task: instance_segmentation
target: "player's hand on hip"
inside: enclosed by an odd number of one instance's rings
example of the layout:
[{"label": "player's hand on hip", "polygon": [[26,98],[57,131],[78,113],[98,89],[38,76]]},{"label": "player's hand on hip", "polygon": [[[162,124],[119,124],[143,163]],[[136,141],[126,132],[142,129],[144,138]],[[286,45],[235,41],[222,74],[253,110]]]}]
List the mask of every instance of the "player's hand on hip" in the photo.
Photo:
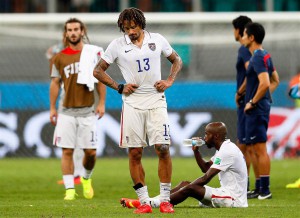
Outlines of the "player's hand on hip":
[{"label": "player's hand on hip", "polygon": [[154,85],[154,86],[158,92],[163,92],[172,85],[169,81],[165,80],[159,80],[161,81],[157,81]]},{"label": "player's hand on hip", "polygon": [[139,86],[137,84],[133,84],[129,83],[131,84],[126,84],[125,83],[124,88],[122,93],[126,95],[129,95],[133,93],[134,91],[135,93],[135,91]]},{"label": "player's hand on hip", "polygon": [[57,111],[55,110],[50,110],[50,121],[52,125],[56,125],[57,121]]}]

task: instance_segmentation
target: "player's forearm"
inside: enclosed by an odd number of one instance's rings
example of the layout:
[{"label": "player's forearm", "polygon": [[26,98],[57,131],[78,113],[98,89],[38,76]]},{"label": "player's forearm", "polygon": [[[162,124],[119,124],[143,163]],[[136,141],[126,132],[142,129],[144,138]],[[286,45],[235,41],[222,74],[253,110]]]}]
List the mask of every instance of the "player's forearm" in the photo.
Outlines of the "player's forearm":
[{"label": "player's forearm", "polygon": [[97,85],[97,89],[99,96],[99,104],[101,105],[105,105],[106,97],[106,87],[103,83],[99,82]]},{"label": "player's forearm", "polygon": [[176,78],[178,73],[179,73],[182,67],[182,61],[180,57],[180,56],[176,55],[178,54],[176,52],[173,59],[169,59],[172,64],[170,71],[170,73],[168,77],[168,81],[174,82]]},{"label": "player's forearm", "polygon": [[210,166],[209,162],[207,162],[204,160],[203,159],[199,151],[194,151],[194,156],[197,163],[203,173],[206,173]]},{"label": "player's forearm", "polygon": [[95,68],[94,69],[93,73],[94,77],[107,86],[108,86],[113,89],[118,90],[118,86],[119,84],[112,79],[105,71],[108,67],[109,66],[106,62],[101,59],[97,64]]},{"label": "player's forearm", "polygon": [[56,103],[59,93],[59,85],[54,82],[51,82],[50,85],[50,110],[56,109]]},{"label": "player's forearm", "polygon": [[270,93],[272,94],[278,86],[280,82],[279,79],[278,73],[275,71],[272,73],[272,76],[270,82]]}]

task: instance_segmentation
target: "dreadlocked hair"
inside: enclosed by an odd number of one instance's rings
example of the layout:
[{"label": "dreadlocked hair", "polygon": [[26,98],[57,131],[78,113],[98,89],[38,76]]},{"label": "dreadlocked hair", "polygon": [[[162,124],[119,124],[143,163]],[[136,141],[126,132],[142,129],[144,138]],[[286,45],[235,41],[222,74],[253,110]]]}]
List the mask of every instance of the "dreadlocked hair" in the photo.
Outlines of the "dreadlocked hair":
[{"label": "dreadlocked hair", "polygon": [[145,29],[146,25],[146,20],[142,11],[139,9],[132,7],[130,8],[126,8],[128,9],[123,10],[119,16],[118,23],[117,21],[118,26],[120,29],[120,31],[125,32],[124,30],[124,26],[123,24],[125,20],[130,21],[134,21],[136,25],[140,26],[143,29]]},{"label": "dreadlocked hair", "polygon": [[65,23],[64,27],[63,38],[63,43],[64,47],[65,47],[69,46],[68,41],[66,39],[67,28],[67,24],[72,23],[78,23],[80,24],[80,28],[84,33],[83,37],[82,37],[84,42],[89,44],[90,43],[89,39],[87,35],[87,28],[84,23],[80,20],[76,18],[69,18]]}]

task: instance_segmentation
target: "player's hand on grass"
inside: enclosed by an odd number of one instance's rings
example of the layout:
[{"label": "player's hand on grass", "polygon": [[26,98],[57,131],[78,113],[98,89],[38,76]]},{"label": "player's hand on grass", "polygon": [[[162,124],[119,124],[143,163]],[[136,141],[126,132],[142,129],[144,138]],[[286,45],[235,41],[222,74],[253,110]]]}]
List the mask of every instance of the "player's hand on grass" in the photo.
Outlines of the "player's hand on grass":
[{"label": "player's hand on grass", "polygon": [[134,91],[135,93],[135,91],[139,86],[136,84],[126,84],[125,83],[124,88],[122,93],[126,95],[129,95],[133,93]]}]

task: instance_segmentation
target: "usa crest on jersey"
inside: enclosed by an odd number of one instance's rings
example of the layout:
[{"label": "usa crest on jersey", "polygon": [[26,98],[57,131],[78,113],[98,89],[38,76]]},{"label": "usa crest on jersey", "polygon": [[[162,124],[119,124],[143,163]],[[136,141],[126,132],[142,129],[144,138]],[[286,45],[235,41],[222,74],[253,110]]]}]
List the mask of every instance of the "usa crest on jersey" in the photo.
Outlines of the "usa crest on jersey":
[{"label": "usa crest on jersey", "polygon": [[155,51],[156,47],[155,43],[148,43],[148,47],[153,51]]}]

